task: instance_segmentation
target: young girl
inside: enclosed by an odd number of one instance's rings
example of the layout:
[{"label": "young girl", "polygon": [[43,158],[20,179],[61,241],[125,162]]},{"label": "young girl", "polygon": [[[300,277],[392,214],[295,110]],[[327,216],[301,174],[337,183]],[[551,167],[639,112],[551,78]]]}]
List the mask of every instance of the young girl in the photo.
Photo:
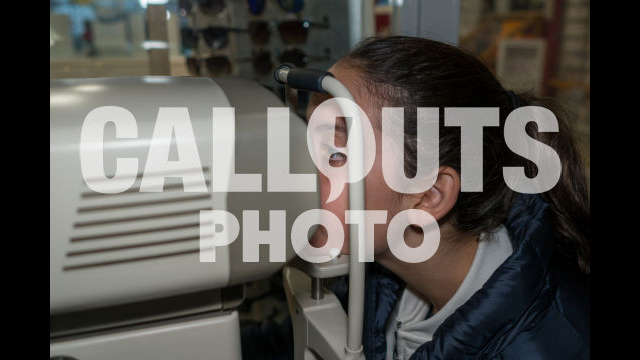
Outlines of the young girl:
[{"label": "young girl", "polygon": [[[422,38],[394,36],[368,39],[329,69],[352,93],[371,121],[379,153],[381,138],[381,107],[404,107],[405,172],[409,178],[416,170],[416,107],[436,107],[440,109],[439,146],[439,166],[436,182],[429,190],[418,194],[400,194],[390,189],[383,179],[380,153],[365,179],[366,210],[387,210],[388,222],[374,226],[374,262],[369,265],[366,283],[363,347],[367,360],[412,359],[581,359],[590,357],[590,296],[589,283],[590,261],[590,213],[585,176],[563,114],[554,103],[525,94],[516,94],[504,88],[488,68],[474,56],[458,48]],[[538,132],[534,123],[527,125],[527,134],[552,147],[559,155],[562,165],[561,178],[551,191],[530,196],[513,192],[503,180],[503,167],[523,166],[528,177],[537,176],[537,165],[511,152],[504,141],[504,119],[516,108],[530,105],[541,106],[551,110],[559,121],[559,132]],[[460,127],[444,126],[444,107],[499,107],[500,126],[483,128],[483,192],[461,192]],[[405,263],[390,252],[386,237],[389,220],[405,209],[425,210],[436,219],[440,228],[440,243],[435,255],[422,263]],[[348,185],[336,200],[326,203],[330,188],[329,179],[319,174],[322,205],[342,220],[346,236],[343,251],[348,250],[348,229],[343,218],[348,205]],[[417,247],[424,237],[419,227],[409,227],[403,237],[408,246]],[[342,279],[333,290],[345,302],[347,293],[347,279]],[[347,159],[345,154],[336,152],[329,155],[332,166],[341,166]],[[327,96],[314,93],[308,111],[309,116]],[[310,242],[320,247],[327,239],[326,231],[319,230]],[[336,131],[336,145],[344,146],[345,136]]]}]

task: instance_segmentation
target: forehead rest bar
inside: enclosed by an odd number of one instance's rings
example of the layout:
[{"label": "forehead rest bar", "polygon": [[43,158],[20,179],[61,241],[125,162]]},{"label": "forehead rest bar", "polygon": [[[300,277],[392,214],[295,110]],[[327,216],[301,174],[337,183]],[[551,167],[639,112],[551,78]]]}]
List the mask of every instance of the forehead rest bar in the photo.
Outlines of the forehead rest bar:
[{"label": "forehead rest bar", "polygon": [[293,88],[301,90],[324,93],[328,93],[322,86],[323,79],[327,76],[333,77],[333,74],[329,72],[321,70],[295,68],[291,63],[284,63],[275,68],[274,74],[276,81],[282,84],[287,84]]}]

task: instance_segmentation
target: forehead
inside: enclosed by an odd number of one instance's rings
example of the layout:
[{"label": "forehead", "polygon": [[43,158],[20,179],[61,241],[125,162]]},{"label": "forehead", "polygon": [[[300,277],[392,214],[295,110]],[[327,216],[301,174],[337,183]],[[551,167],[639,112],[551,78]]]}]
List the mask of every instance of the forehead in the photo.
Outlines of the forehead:
[{"label": "forehead", "polygon": [[[354,67],[343,64],[339,62],[333,65],[328,71],[332,73],[336,79],[340,81],[352,94],[356,103],[364,110],[371,119],[380,109],[376,110],[374,104],[377,104],[372,97],[367,92],[361,77],[361,73]],[[312,92],[310,98],[307,110],[307,119],[316,107],[326,100],[332,98],[332,95],[322,93]]]},{"label": "forehead", "polygon": [[328,94],[320,93],[316,92],[312,92],[311,95],[308,106],[308,114],[306,115],[310,115],[309,110],[313,110],[314,109],[323,102],[328,99],[332,98],[332,96]]}]

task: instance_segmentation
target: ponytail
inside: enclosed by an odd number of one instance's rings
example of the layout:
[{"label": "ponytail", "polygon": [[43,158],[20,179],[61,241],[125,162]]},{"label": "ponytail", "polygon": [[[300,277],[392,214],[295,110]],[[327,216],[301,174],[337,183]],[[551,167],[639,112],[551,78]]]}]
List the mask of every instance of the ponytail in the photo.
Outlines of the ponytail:
[{"label": "ponytail", "polygon": [[[571,114],[551,98],[540,99],[530,94],[519,94],[520,106],[540,106],[550,110],[554,113],[558,121],[559,129],[558,133],[538,132],[533,126],[527,129],[531,137],[552,147],[559,155],[562,165],[562,171],[560,179],[554,188],[540,195],[550,205],[556,230],[556,242],[559,252],[571,259],[576,259],[578,265],[584,274],[590,275],[590,209],[587,184],[582,160],[577,150],[567,120]],[[525,171],[531,174],[535,171],[534,166],[530,161],[525,166]]]}]

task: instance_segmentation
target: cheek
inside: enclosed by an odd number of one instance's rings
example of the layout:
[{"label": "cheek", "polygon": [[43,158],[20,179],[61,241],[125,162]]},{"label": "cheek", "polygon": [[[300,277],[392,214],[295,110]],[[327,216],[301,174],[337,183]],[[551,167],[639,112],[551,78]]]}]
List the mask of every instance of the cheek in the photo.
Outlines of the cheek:
[{"label": "cheek", "polygon": [[372,168],[365,179],[366,203],[367,210],[385,210],[387,215],[385,223],[374,225],[374,254],[380,254],[385,252],[389,249],[387,237],[388,224],[395,215],[402,210],[403,203],[399,200],[401,195],[392,190],[387,184],[384,178],[382,167],[382,134],[379,129],[374,127],[374,131],[376,143],[376,156]]},{"label": "cheek", "polygon": [[322,208],[329,211],[334,213],[344,224],[345,212],[348,208],[348,186],[345,186],[341,194],[335,199],[331,202],[327,203],[331,188],[330,181],[325,175],[319,173],[319,184]]},{"label": "cheek", "polygon": [[[330,193],[330,181],[326,176],[320,173],[318,178],[322,209],[329,211],[339,219],[342,226],[345,237],[343,245],[343,251],[348,248],[348,238],[349,240],[348,228],[345,222],[345,212],[348,208],[348,188],[346,185],[345,187],[340,195],[333,201],[329,203],[326,202]],[[319,230],[315,233],[310,240],[311,245],[317,247],[321,247],[326,243],[327,237],[326,231]]]},{"label": "cheek", "polygon": [[[382,171],[380,147],[378,147],[375,161],[371,170],[365,178],[365,208],[368,210],[383,210],[387,211],[387,218],[385,223],[374,225],[374,254],[379,254],[388,251],[387,232],[389,222],[400,210],[400,202],[397,200],[399,195],[389,188],[384,180]],[[318,177],[322,208],[331,212],[339,219],[343,227],[343,231],[345,236],[342,249],[342,253],[349,254],[349,228],[345,222],[345,211],[349,208],[348,189],[348,185],[344,188],[342,192],[334,201],[327,203],[331,187],[330,180],[324,175],[320,173]],[[309,241],[313,246],[320,247],[326,243],[327,235],[325,231],[317,231]]]},{"label": "cheek", "polygon": [[380,159],[379,153],[373,167],[365,179],[366,205],[366,210],[383,210],[387,212],[386,222],[382,224],[374,224],[374,254],[379,254],[388,251],[387,232],[389,222],[394,215],[398,212],[397,205],[397,194],[389,188],[384,180],[382,170]]}]

